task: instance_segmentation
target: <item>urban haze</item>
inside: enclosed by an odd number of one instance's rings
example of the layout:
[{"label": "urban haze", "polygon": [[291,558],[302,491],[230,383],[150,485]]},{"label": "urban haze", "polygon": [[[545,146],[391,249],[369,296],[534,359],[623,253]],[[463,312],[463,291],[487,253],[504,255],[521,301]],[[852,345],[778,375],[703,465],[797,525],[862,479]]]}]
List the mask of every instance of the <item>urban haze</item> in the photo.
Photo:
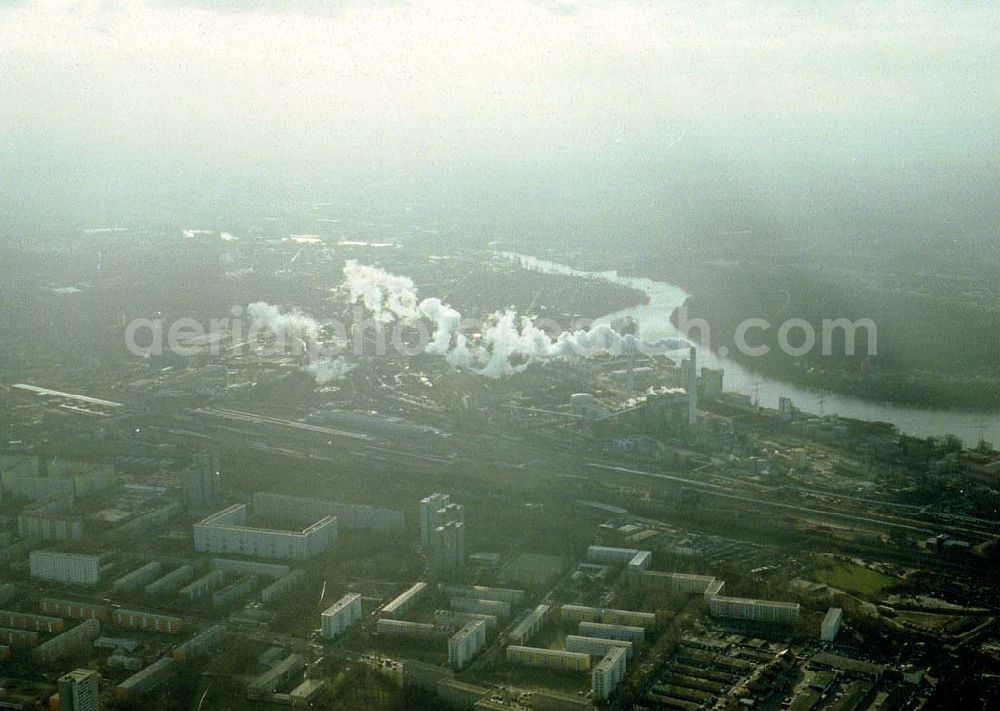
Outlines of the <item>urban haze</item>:
[{"label": "urban haze", "polygon": [[983,2],[728,2],[376,0],[0,0],[0,708],[51,711],[304,709],[371,710],[909,711],[1000,707],[1000,169],[1000,8]]}]

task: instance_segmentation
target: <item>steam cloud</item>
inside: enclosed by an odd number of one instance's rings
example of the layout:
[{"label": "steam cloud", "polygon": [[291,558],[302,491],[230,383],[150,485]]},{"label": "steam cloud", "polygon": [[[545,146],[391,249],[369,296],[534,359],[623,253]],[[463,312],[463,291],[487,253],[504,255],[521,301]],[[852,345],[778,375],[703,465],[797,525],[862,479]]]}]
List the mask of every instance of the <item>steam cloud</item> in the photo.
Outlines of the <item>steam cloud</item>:
[{"label": "steam cloud", "polygon": [[650,355],[686,348],[690,345],[685,339],[665,339],[650,343],[631,335],[621,335],[605,323],[586,330],[564,331],[554,339],[525,316],[519,318],[515,310],[497,311],[488,318],[477,347],[470,348],[467,337],[459,331],[463,324],[461,313],[434,297],[417,302],[416,289],[411,279],[389,273],[378,267],[362,266],[350,259],[343,269],[352,304],[360,300],[376,321],[388,323],[398,319],[405,323],[411,323],[423,317],[435,324],[431,340],[425,349],[425,353],[444,356],[449,363],[460,369],[468,369],[490,378],[499,378],[523,371],[531,361],[575,357],[587,357],[602,353],[620,354],[637,351]]},{"label": "steam cloud", "polygon": [[318,361],[314,361],[304,368],[305,371],[313,375],[317,384],[324,385],[334,380],[340,380],[357,367],[357,363],[352,363],[341,357]]}]

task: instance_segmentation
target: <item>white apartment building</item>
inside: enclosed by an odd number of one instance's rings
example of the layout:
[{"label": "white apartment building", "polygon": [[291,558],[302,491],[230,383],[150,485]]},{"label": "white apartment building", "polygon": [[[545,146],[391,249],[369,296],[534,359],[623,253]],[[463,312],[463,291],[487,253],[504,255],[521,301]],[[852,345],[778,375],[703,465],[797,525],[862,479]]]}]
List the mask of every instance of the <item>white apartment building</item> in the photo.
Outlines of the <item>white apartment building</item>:
[{"label": "white apartment building", "polygon": [[245,525],[247,518],[247,505],[237,504],[212,515],[194,525],[194,542],[196,552],[234,553],[256,557],[296,560],[309,559],[328,549],[337,540],[337,518],[328,515],[300,531],[290,531],[249,527]]},{"label": "white apartment building", "polygon": [[77,669],[58,678],[57,682],[60,711],[99,711],[100,707],[99,689],[100,685],[100,676],[98,672],[90,669]]},{"label": "white apartment building", "polygon": [[350,593],[341,598],[325,611],[321,615],[322,634],[325,639],[332,639],[340,635],[352,625],[360,623],[362,616],[362,604],[361,595],[357,593]]},{"label": "white apartment building", "polygon": [[592,671],[592,690],[594,698],[602,700],[607,699],[624,677],[626,672],[626,650],[622,648],[614,648],[609,650]]},{"label": "white apartment building", "polygon": [[465,625],[449,639],[448,648],[449,665],[455,670],[460,670],[485,646],[486,638],[486,625],[483,620],[469,622]]},{"label": "white apartment building", "polygon": [[37,550],[31,552],[29,556],[30,576],[40,579],[63,583],[90,586],[98,585],[101,576],[99,556],[90,555]]},{"label": "white apartment building", "polygon": [[831,642],[835,640],[841,626],[843,618],[843,610],[839,608],[830,607],[821,624],[821,641]]},{"label": "white apartment building", "polygon": [[791,624],[799,619],[800,606],[798,603],[793,603],[729,597],[715,596],[709,600],[709,609],[712,616],[740,619],[745,619],[760,622]]}]

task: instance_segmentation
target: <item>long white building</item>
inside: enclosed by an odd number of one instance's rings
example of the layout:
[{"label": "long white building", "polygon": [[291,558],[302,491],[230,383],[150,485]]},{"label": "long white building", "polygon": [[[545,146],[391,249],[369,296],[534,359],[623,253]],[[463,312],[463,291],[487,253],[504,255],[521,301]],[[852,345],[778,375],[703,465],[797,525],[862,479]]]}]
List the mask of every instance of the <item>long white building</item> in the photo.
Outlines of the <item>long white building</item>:
[{"label": "long white building", "polygon": [[361,504],[348,504],[331,501],[297,497],[268,492],[255,492],[252,497],[254,511],[259,514],[276,518],[307,523],[328,516],[337,517],[339,527],[345,530],[365,530],[383,533],[399,532],[405,528],[405,518],[403,512],[398,510],[379,508]]},{"label": "long white building", "polygon": [[656,617],[654,613],[606,608],[599,608],[566,604],[561,607],[562,620],[569,622],[584,621],[611,624],[651,627],[656,624]]},{"label": "long white building", "polygon": [[533,637],[544,624],[550,610],[550,606],[545,604],[540,604],[523,619],[518,624],[510,634],[511,641],[517,644],[522,645]]},{"label": "long white building", "polygon": [[30,575],[35,578],[63,583],[90,586],[97,585],[100,581],[101,575],[100,556],[37,550],[31,552],[29,556]]},{"label": "long white building", "polygon": [[634,649],[632,641],[574,635],[567,635],[564,641],[564,648],[568,651],[586,653],[596,657],[603,657],[611,648],[625,648],[628,658],[632,656]]},{"label": "long white building", "polygon": [[362,602],[361,595],[357,593],[348,593],[321,614],[321,624],[323,637],[327,639],[333,639],[347,630],[350,626],[360,623],[362,618]]},{"label": "long white building", "polygon": [[428,585],[424,582],[417,582],[405,591],[384,606],[381,611],[380,616],[389,618],[400,617],[415,605],[423,596],[426,592]]},{"label": "long white building", "polygon": [[438,587],[442,592],[454,597],[466,597],[485,600],[491,600],[516,604],[520,602],[525,596],[525,590],[501,588],[484,586],[440,583]]},{"label": "long white building", "polygon": [[718,596],[709,599],[709,611],[713,616],[749,620],[759,622],[790,624],[798,620],[800,611],[800,604],[796,603]]},{"label": "long white building", "polygon": [[331,547],[337,538],[337,518],[326,516],[300,531],[292,531],[246,527],[247,509],[246,504],[237,504],[212,515],[194,525],[194,542],[196,552],[233,553],[255,557],[295,560],[304,560],[314,557]]},{"label": "long white building", "polygon": [[462,597],[455,597],[451,599],[450,605],[451,609],[462,612],[468,612],[491,615],[501,618],[509,617],[511,613],[511,604],[493,600],[486,600]]},{"label": "long white building", "polygon": [[486,644],[486,625],[483,620],[469,622],[465,625],[449,639],[448,648],[449,665],[455,670],[461,670]]},{"label": "long white building", "polygon": [[616,640],[623,640],[633,642],[643,642],[645,630],[641,627],[625,625],[610,624],[582,621],[579,625],[579,636],[593,637]]},{"label": "long white building", "polygon": [[589,671],[591,667],[591,658],[589,654],[517,645],[509,645],[506,649],[506,660],[511,663],[568,671]]}]

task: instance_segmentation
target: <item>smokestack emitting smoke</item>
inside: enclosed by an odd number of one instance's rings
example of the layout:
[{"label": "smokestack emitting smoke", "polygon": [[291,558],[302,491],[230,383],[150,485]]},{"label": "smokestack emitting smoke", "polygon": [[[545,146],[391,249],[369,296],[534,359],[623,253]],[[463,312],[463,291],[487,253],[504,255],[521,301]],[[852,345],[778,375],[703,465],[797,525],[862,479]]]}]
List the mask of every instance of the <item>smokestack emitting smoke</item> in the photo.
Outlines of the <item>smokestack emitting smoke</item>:
[{"label": "smokestack emitting smoke", "polygon": [[[497,311],[488,317],[477,346],[470,346],[467,337],[459,331],[463,324],[461,313],[434,296],[418,302],[415,285],[410,278],[392,274],[378,267],[360,265],[354,260],[348,260],[343,269],[350,302],[361,302],[377,322],[387,324],[397,320],[405,324],[414,323],[423,318],[435,324],[431,339],[425,349],[425,353],[443,356],[453,367],[472,371],[491,378],[499,378],[523,371],[532,361],[577,357],[589,357],[600,353],[621,354],[639,351],[648,355],[661,354],[691,346],[686,340],[673,338],[649,342],[630,334],[622,335],[607,324],[561,333],[554,339],[527,317],[521,317],[513,310]],[[280,337],[317,339],[320,333],[319,323],[296,309],[284,314],[275,306],[257,301],[246,309],[255,327],[265,326]],[[321,384],[343,377],[356,366],[342,358],[313,362],[304,368]]]}]

